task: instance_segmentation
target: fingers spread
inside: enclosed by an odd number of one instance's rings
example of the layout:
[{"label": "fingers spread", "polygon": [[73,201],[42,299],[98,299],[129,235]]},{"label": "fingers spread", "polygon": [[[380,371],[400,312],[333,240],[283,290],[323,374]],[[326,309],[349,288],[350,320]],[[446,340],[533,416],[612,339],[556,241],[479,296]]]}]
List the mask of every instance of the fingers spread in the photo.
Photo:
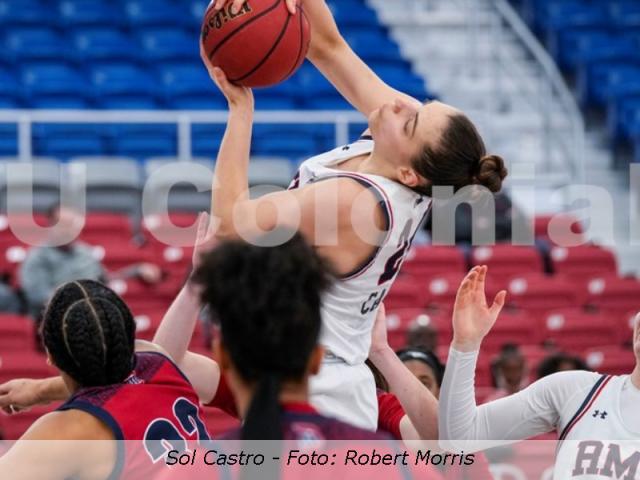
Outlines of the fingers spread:
[{"label": "fingers spread", "polygon": [[496,296],[490,310],[493,315],[496,316],[498,315],[504,306],[506,298],[507,293],[505,290],[501,290]]}]

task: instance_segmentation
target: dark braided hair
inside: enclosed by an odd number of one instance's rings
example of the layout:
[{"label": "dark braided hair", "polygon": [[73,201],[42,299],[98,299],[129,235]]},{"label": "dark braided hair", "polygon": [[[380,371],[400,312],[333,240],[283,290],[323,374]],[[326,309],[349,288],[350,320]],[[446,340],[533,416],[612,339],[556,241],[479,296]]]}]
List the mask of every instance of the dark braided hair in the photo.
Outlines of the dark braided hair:
[{"label": "dark braided hair", "polygon": [[203,287],[201,295],[203,304],[208,306],[211,317],[220,323],[222,342],[239,374],[245,381],[256,385],[256,390],[243,427],[243,439],[278,439],[282,437],[278,398],[281,385],[283,381],[299,381],[304,378],[310,357],[318,342],[321,324],[320,306],[322,293],[329,287],[333,276],[332,271],[298,233],[288,241],[276,247],[261,247],[238,241],[226,242],[204,256],[201,265],[193,274],[193,281]]},{"label": "dark braided hair", "polygon": [[64,284],[56,290],[45,311],[42,326],[42,336],[44,344],[55,365],[67,374],[82,387],[100,386],[120,383],[130,375],[134,365],[135,321],[130,310],[118,295],[107,287],[93,280],[80,280]]}]

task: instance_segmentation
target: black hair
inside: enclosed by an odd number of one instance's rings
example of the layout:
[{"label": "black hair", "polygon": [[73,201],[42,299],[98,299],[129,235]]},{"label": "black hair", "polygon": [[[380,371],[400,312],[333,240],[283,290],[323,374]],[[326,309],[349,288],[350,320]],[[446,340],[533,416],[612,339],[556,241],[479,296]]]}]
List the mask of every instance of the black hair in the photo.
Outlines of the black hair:
[{"label": "black hair", "polygon": [[412,347],[398,350],[396,354],[403,363],[411,360],[423,362],[426,365],[433,371],[438,387],[442,385],[445,369],[445,367],[436,354],[429,350],[417,347]]},{"label": "black hair", "polygon": [[537,370],[537,375],[539,379],[558,372],[559,368],[562,363],[574,363],[574,370],[582,370],[589,371],[590,369],[584,360],[577,356],[561,352],[545,357],[539,364]]},{"label": "black hair", "polygon": [[130,375],[134,366],[135,322],[130,310],[120,297],[113,291],[101,283],[91,280],[80,280],[66,283],[57,289],[48,304],[44,313],[41,329],[43,342],[54,364],[82,387],[102,386],[120,383]]},{"label": "black hair", "polygon": [[413,169],[429,181],[428,185],[413,188],[419,193],[432,196],[432,186],[453,186],[454,192],[468,185],[476,184],[484,186],[495,193],[501,190],[502,182],[508,173],[502,158],[496,155],[487,155],[485,144],[473,123],[464,114],[459,113],[449,116],[449,122],[436,145],[425,145],[419,155],[412,162]]},{"label": "black hair", "polygon": [[385,392],[389,392],[390,388],[387,379],[373,363],[368,357],[365,363],[372,373],[375,381],[376,388]]},{"label": "black hair", "polygon": [[[278,397],[282,382],[302,380],[306,374],[310,357],[318,342],[321,325],[321,295],[331,284],[334,274],[328,265],[300,235],[287,232],[285,238],[291,238],[278,246],[266,247],[251,245],[242,241],[228,241],[203,256],[200,267],[192,275],[193,282],[202,286],[201,297],[203,304],[208,307],[211,319],[220,322],[221,343],[228,352],[235,368],[244,381],[256,385],[256,390],[244,422],[242,437],[246,440],[273,440],[282,438]],[[265,245],[261,238],[255,243]]]}]

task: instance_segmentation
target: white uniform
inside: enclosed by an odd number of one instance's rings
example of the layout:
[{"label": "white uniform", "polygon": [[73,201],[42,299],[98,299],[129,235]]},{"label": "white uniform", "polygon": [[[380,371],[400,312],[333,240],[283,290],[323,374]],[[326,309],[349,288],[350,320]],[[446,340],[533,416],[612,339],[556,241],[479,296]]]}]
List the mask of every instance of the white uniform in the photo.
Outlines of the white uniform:
[{"label": "white uniform", "polygon": [[461,353],[451,348],[439,400],[439,422],[440,442],[443,448],[468,452],[532,437],[555,430],[560,437],[554,470],[554,479],[589,479],[616,478],[628,480],[640,480],[640,389],[636,388],[628,375],[613,376],[581,371],[567,371],[544,377],[518,393],[480,406],[475,405],[474,376],[478,352]]},{"label": "white uniform", "polygon": [[364,363],[367,358],[371,341],[371,333],[378,308],[391,286],[409,249],[412,241],[430,206],[430,199],[419,194],[397,182],[381,176],[336,170],[335,166],[351,158],[372,152],[374,142],[366,136],[354,143],[311,158],[303,163],[291,186],[293,188],[332,178],[350,178],[369,188],[378,198],[386,219],[387,229],[386,239],[366,263],[341,279],[323,299],[322,312],[323,325],[320,342],[328,352],[320,373],[311,379],[311,402],[322,413],[366,429],[373,430],[377,429],[377,400],[373,376]]}]

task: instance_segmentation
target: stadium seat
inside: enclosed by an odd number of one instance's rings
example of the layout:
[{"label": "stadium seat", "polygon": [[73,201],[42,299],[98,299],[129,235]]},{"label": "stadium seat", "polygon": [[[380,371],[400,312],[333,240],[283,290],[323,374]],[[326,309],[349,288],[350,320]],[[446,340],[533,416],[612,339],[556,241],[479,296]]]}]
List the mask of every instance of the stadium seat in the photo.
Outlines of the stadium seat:
[{"label": "stadium seat", "polygon": [[204,421],[210,434],[215,438],[220,435],[231,430],[232,429],[237,428],[241,425],[239,420],[216,408],[208,407],[204,409]]},{"label": "stadium seat", "polygon": [[593,276],[603,274],[615,274],[617,270],[616,260],[612,252],[604,248],[592,245],[584,245],[586,246],[568,247],[552,247],[551,254],[552,266],[555,273],[565,275],[573,278],[584,279]]},{"label": "stadium seat", "polygon": [[604,107],[610,101],[618,97],[632,93],[638,93],[640,89],[640,65],[635,65],[627,61],[606,61],[586,65],[580,69],[577,81],[577,94],[582,106],[589,106]]},{"label": "stadium seat", "polygon": [[291,162],[285,158],[269,157],[252,157],[249,167],[249,183],[251,187],[263,186],[278,187],[285,188],[289,186],[294,175]]},{"label": "stadium seat", "polygon": [[551,343],[562,350],[580,354],[586,349],[605,345],[616,345],[618,338],[618,333],[610,316],[596,313],[586,313],[578,308],[553,310],[547,313],[543,318],[542,330],[544,340]]},{"label": "stadium seat", "polygon": [[[28,206],[32,204],[33,210],[41,212],[49,209],[52,204],[59,200],[62,170],[58,161],[52,159],[41,158],[30,161],[32,166],[31,175],[21,167],[13,170],[11,183],[12,191],[11,200],[15,202],[13,208],[21,207],[28,211]],[[4,158],[0,171],[5,179],[7,163],[19,163],[19,159]],[[7,181],[0,181],[0,198],[7,199]],[[2,211],[7,211],[5,205]]]},{"label": "stadium seat", "polygon": [[427,311],[420,308],[401,308],[399,309],[387,310],[386,315],[388,340],[391,347],[395,350],[402,348],[406,345],[407,338],[407,334],[414,322],[419,322],[419,324],[424,326],[431,325],[437,332],[439,343],[443,344],[447,344],[451,341],[452,335],[452,331],[450,315],[441,313]]},{"label": "stadium seat", "polygon": [[63,63],[53,62],[41,62],[39,63],[27,64],[22,67],[21,74],[26,96],[32,101],[36,99],[41,99],[54,98],[59,102],[62,96],[67,99],[79,99],[84,100],[90,97],[84,77],[76,70]]},{"label": "stadium seat", "polygon": [[426,307],[427,297],[424,292],[424,286],[422,288],[411,279],[399,277],[393,284],[390,290],[384,300],[385,306],[388,310],[393,310],[407,308],[422,308]]},{"label": "stadium seat", "polygon": [[0,352],[4,353],[11,351],[25,351],[33,348],[34,338],[34,330],[35,326],[33,321],[29,318],[21,316],[2,313],[0,316]]},{"label": "stadium seat", "polygon": [[538,315],[547,310],[571,307],[584,304],[585,298],[581,291],[567,278],[560,276],[549,276],[539,273],[525,273],[512,277],[507,284],[508,298],[509,303],[517,306],[525,311]]},{"label": "stadium seat", "polygon": [[10,417],[6,418],[3,424],[4,430],[4,436],[6,440],[18,440],[38,418],[47,413],[54,411],[59,405],[58,403],[50,405],[35,407],[29,410]]},{"label": "stadium seat", "polygon": [[73,54],[77,60],[91,64],[98,62],[112,62],[132,60],[137,58],[137,51],[132,48],[132,39],[117,28],[110,28],[102,26],[98,26],[93,28],[76,29],[72,37],[74,46],[73,50]]},{"label": "stadium seat", "polygon": [[609,13],[612,25],[617,28],[635,28],[640,27],[640,4],[634,0],[624,0],[622,1],[615,1],[607,2],[608,4]]},{"label": "stadium seat", "polygon": [[[125,239],[129,239],[133,237],[133,232],[130,220],[128,216],[122,214],[110,212],[90,212],[85,215],[85,223],[82,231],[80,235],[81,239],[89,243],[93,243],[107,235]],[[79,158],[75,161],[81,161]]]},{"label": "stadium seat", "polygon": [[483,341],[482,348],[488,352],[497,352],[501,349],[503,345],[510,343],[518,345],[534,344],[539,342],[541,338],[540,332],[533,318],[526,311],[510,311],[506,310],[501,313],[500,317],[490,332]]},{"label": "stadium seat", "polygon": [[424,293],[427,298],[427,305],[430,307],[439,308],[447,310],[451,309],[454,303],[457,291],[466,273],[460,271],[456,272],[452,269],[451,273],[439,273],[426,278],[422,277],[416,278],[415,282],[424,287]]},{"label": "stadium seat", "polygon": [[100,26],[114,26],[119,24],[122,13],[116,4],[106,2],[87,0],[64,0],[59,3],[59,12],[61,24],[65,27]]},{"label": "stadium seat", "polygon": [[170,63],[159,66],[158,68],[164,101],[172,108],[187,109],[205,109],[222,110],[227,108],[226,101],[214,86],[204,66],[198,63],[182,62],[178,63]]},{"label": "stadium seat", "polygon": [[145,188],[145,193],[149,208],[156,206],[159,210],[151,213],[160,213],[165,206],[168,210],[195,211],[209,211],[211,199],[211,189],[213,174],[213,161],[205,158],[198,158],[188,162],[179,162],[175,159],[153,160],[147,161],[145,165],[147,180]]},{"label": "stadium seat", "polygon": [[129,26],[133,31],[144,27],[174,27],[186,23],[186,17],[182,6],[167,0],[129,0],[124,3],[125,14]]},{"label": "stadium seat", "polygon": [[135,161],[122,158],[104,158],[91,161],[73,161],[69,163],[70,178],[74,178],[77,174],[79,179],[82,171],[86,173],[86,206],[89,211],[96,210],[135,214],[139,212],[142,186],[142,178],[139,164]]},{"label": "stadium seat", "polygon": [[[539,215],[535,217],[534,224],[535,237],[549,241],[557,245],[563,246],[569,241],[576,242],[580,240],[581,244],[584,239],[582,235],[583,231],[582,226],[576,218],[568,214],[558,214],[554,215]],[[548,229],[553,228],[553,241]]]},{"label": "stadium seat", "polygon": [[535,247],[529,246],[521,246],[501,244],[491,246],[482,246],[474,248],[471,254],[471,266],[487,265],[492,277],[506,279],[525,271],[534,273],[536,272],[543,273],[543,268],[542,257]]},{"label": "stadium seat", "polygon": [[173,125],[139,125],[141,126],[126,127],[118,128],[110,139],[111,146],[111,150],[115,155],[131,157],[138,159],[142,159],[149,156],[175,155],[177,151],[177,142],[176,127]]},{"label": "stadium seat", "polygon": [[466,271],[466,263],[462,250],[456,247],[428,245],[430,246],[416,246],[411,249],[402,266],[401,273],[408,274],[416,277],[425,278],[429,278],[435,275],[443,273],[453,273],[457,272],[462,273]]},{"label": "stadium seat", "polygon": [[54,60],[67,55],[67,42],[53,29],[40,26],[7,30],[5,37],[5,48],[0,56],[1,59],[2,56],[16,62],[47,60]]},{"label": "stadium seat", "polygon": [[[51,19],[51,11],[47,5],[38,0],[0,0],[0,25],[3,29],[8,27],[25,26],[32,26],[37,27],[42,25],[43,19]],[[51,22],[55,23],[54,18]]]},{"label": "stadium seat", "polygon": [[105,63],[92,68],[90,74],[94,89],[94,93],[99,104],[104,104],[105,100],[113,100],[136,101],[143,99],[148,102],[154,102],[158,93],[158,83],[153,76],[143,69],[133,63],[125,62],[120,62],[116,63]]},{"label": "stadium seat", "polygon": [[198,43],[198,39],[182,30],[174,29],[163,28],[159,29],[148,29],[143,31],[139,36],[139,41],[142,47],[141,57],[151,64],[158,62],[175,61],[173,60],[199,62]]},{"label": "stadium seat", "polygon": [[590,278],[587,284],[587,292],[588,296],[585,302],[590,306],[603,310],[616,312],[623,314],[631,310],[636,309],[640,310],[640,282],[635,278],[619,278],[615,275],[603,275]]},{"label": "stadium seat", "polygon": [[19,351],[3,350],[0,354],[0,383],[4,383],[8,380],[18,378],[45,378],[56,374],[56,369],[47,364],[45,355],[30,349]]},{"label": "stadium seat", "polygon": [[601,373],[615,375],[623,375],[630,374],[633,370],[635,366],[635,359],[632,350],[616,347],[610,347],[608,348],[597,348],[591,349],[585,353],[585,358],[589,367]]},{"label": "stadium seat", "polygon": [[[0,157],[14,156],[18,155],[17,126],[12,124],[0,124]],[[0,73],[0,92],[2,89],[2,84],[1,86],[2,77]]]}]

